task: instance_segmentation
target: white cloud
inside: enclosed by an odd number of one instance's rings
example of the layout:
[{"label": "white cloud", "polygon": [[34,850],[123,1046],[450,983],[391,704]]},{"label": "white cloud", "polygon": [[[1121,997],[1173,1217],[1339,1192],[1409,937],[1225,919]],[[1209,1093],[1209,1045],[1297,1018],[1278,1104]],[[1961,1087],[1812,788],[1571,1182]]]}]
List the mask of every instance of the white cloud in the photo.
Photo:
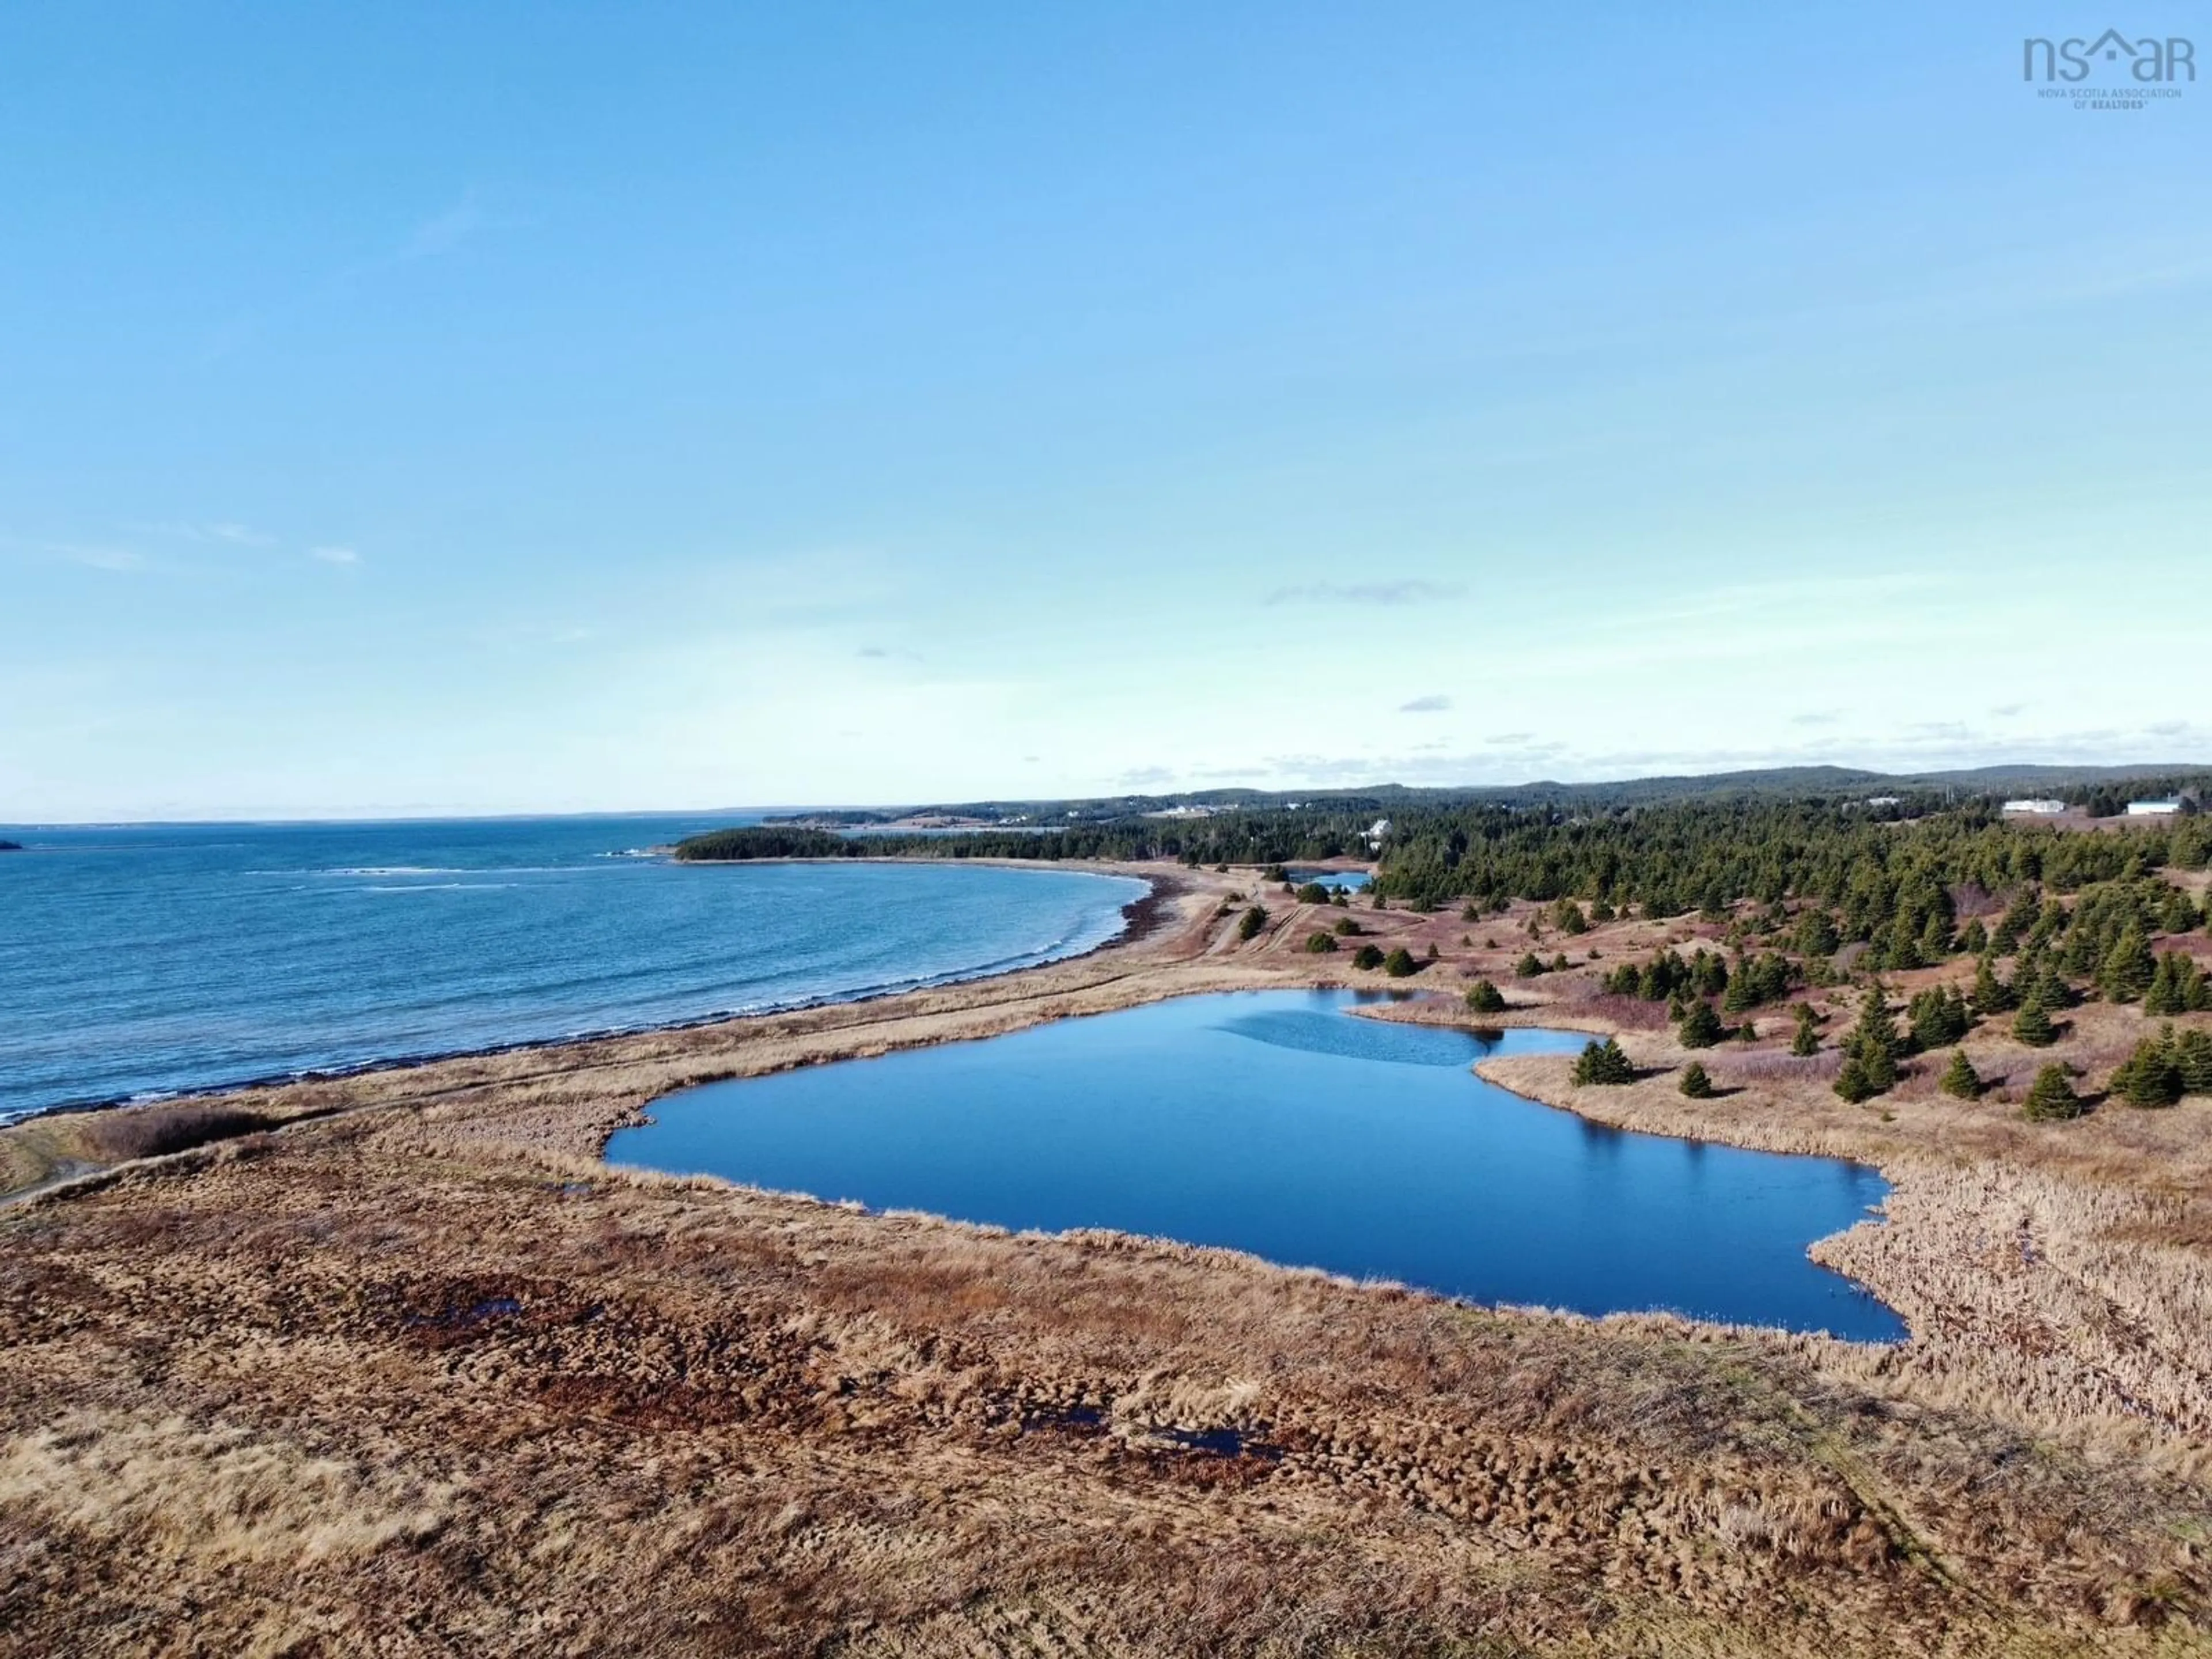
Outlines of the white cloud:
[{"label": "white cloud", "polygon": [[276,545],[276,537],[237,520],[173,520],[127,526],[141,532],[204,544],[222,544],[242,547],[265,548]]},{"label": "white cloud", "polygon": [[352,566],[360,562],[360,556],[355,549],[341,545],[318,545],[308,550],[308,557],[331,566]]},{"label": "white cloud", "polygon": [[70,562],[88,568],[112,572],[137,572],[149,568],[149,562],[143,555],[127,549],[92,546],[71,546],[58,550]]},{"label": "white cloud", "polygon": [[1267,595],[1265,603],[1270,605],[1304,603],[1324,605],[1359,605],[1395,607],[1449,600],[1463,596],[1464,586],[1410,578],[1350,584],[1320,583],[1279,588]]},{"label": "white cloud", "polygon": [[471,194],[451,208],[416,225],[392,263],[398,264],[433,257],[457,247],[485,223],[485,218]]}]

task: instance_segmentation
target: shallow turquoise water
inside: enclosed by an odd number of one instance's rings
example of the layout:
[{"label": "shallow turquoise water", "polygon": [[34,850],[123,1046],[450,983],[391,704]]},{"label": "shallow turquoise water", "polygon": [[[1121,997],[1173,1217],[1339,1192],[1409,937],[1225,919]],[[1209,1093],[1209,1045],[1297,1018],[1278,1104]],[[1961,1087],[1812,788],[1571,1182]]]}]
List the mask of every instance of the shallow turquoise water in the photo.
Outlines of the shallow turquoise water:
[{"label": "shallow turquoise water", "polygon": [[1894,1312],[1805,1255],[1809,1242],[1860,1221],[1887,1193],[1875,1170],[1837,1160],[1767,1154],[1607,1129],[1482,1082],[1468,1069],[1479,1056],[1577,1049],[1582,1036],[1522,1029],[1489,1036],[1360,1018],[1350,992],[1273,992],[1195,997],[966,1042],[688,1090],[654,1104],[652,1122],[615,1135],[609,1160],[1018,1228],[1103,1227],[1247,1250],[1281,1263],[1390,1279],[1478,1302],[1546,1304],[1589,1314],[1657,1310],[1880,1341],[1905,1334]]}]

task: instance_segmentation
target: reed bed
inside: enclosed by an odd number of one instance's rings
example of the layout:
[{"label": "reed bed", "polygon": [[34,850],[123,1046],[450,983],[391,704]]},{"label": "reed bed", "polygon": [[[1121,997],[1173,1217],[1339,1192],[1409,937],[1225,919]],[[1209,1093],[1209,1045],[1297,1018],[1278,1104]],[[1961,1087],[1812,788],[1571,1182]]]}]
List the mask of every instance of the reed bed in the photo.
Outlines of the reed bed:
[{"label": "reed bed", "polygon": [[[1475,1022],[1439,999],[1373,1007],[1375,1017],[1617,1030],[1644,1076],[1629,1087],[1573,1089],[1563,1057],[1484,1061],[1505,1085],[1620,1126],[1874,1162],[1895,1184],[1886,1214],[1817,1247],[1906,1315],[1911,1340],[1885,1347],[1670,1320],[1484,1310],[1208,1250],[1099,1232],[1044,1238],[606,1168],[604,1136],[672,1088],[1104,1012],[1174,994],[1357,980],[1300,945],[1317,920],[1281,899],[1270,932],[1240,942],[1220,902],[1243,875],[1182,875],[1152,938],[1075,963],[910,997],[178,1103],[168,1115],[77,1115],[0,1133],[11,1186],[84,1171],[0,1215],[0,1648],[40,1652],[981,1655],[1384,1654],[2170,1655],[2204,1652],[2212,1567],[2212,1109],[2099,1109],[2073,1124],[2027,1125],[2000,1092],[1954,1102],[1918,1078],[1862,1108],[1833,1097],[1830,1054],[1799,1060],[1767,1040],[1700,1051],[1724,1094],[1690,1102],[1674,1085],[1685,1060],[1653,1005],[1594,993],[1590,967],[1507,988],[1521,1007]],[[1358,911],[1377,943],[1440,951],[1417,988],[1504,975],[1528,922]],[[2122,1053],[2139,1013],[2079,1009],[2062,1054]],[[1607,961],[1699,934],[1683,923],[1611,927],[1576,943]],[[2009,1079],[2049,1057],[1984,1030],[1967,1043],[1983,1076]]]}]

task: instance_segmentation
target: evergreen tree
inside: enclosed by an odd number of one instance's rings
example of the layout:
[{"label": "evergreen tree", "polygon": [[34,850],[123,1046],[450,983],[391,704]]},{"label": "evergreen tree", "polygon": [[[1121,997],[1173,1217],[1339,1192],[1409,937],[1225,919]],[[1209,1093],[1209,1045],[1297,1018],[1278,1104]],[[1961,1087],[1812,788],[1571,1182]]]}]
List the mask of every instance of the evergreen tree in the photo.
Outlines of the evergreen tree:
[{"label": "evergreen tree", "polygon": [[2072,988],[2056,969],[2046,964],[2035,975],[2030,996],[2022,998],[2023,1003],[2029,999],[2039,1002],[2046,1012],[2054,1012],[2073,1006],[2075,1000]]},{"label": "evergreen tree", "polygon": [[2020,1008],[2013,1023],[2012,1034],[2017,1041],[2032,1047],[2048,1047],[2057,1040],[2057,1033],[2039,996],[2032,995]]},{"label": "evergreen tree", "polygon": [[2115,1001],[2131,1001],[2144,994],[2152,981],[2155,969],[2150,946],[2140,926],[2131,923],[2126,927],[2101,965],[2099,981],[2106,994]]},{"label": "evergreen tree", "polygon": [[1815,1054],[1820,1051],[1820,1036],[1817,1013],[1809,1003],[1799,1003],[1796,1009],[1796,1024],[1790,1050],[1793,1054],[1802,1057]]},{"label": "evergreen tree", "polygon": [[2144,1011],[2148,1015],[2166,1016],[2212,1008],[2212,979],[2187,956],[2179,951],[2160,952],[2150,986],[2145,993]]},{"label": "evergreen tree", "polygon": [[2199,1029],[2188,1030],[2181,1035],[2176,1044],[2176,1061],[2182,1078],[2184,1093],[2193,1096],[2212,1096],[2212,1032]]},{"label": "evergreen tree", "polygon": [[1402,945],[1391,951],[1384,961],[1384,971],[1390,977],[1401,978],[1413,975],[1419,970],[1419,964]]},{"label": "evergreen tree", "polygon": [[1854,1054],[1846,1057],[1834,1085],[1834,1092],[1850,1103],[1862,1103],[1880,1092],[1874,1085],[1859,1058]]},{"label": "evergreen tree", "polygon": [[1751,978],[1740,960],[1737,968],[1732,974],[1722,1002],[1723,1009],[1730,1013],[1740,1013],[1754,1006],[1756,992]]},{"label": "evergreen tree", "polygon": [[1971,1100],[1978,1098],[1983,1086],[1981,1079],[1962,1049],[1954,1049],[1953,1057],[1939,1081],[1939,1086],[1943,1092],[1961,1099]]},{"label": "evergreen tree", "polygon": [[1997,978],[1990,955],[1984,954],[1978,960],[1970,1001],[1974,1012],[1988,1018],[2007,1011],[2012,1006],[2012,988]]},{"label": "evergreen tree", "polygon": [[1708,997],[1721,994],[1727,987],[1729,977],[1726,964],[1717,954],[1707,952],[1701,947],[1694,951],[1689,963],[1690,986],[1700,996]]},{"label": "evergreen tree", "polygon": [[1984,924],[1978,917],[1971,921],[1960,935],[1958,942],[1959,950],[1978,956],[1989,948],[1988,933]]},{"label": "evergreen tree", "polygon": [[1255,905],[1246,910],[1240,921],[1238,933],[1239,940],[1248,941],[1253,939],[1264,929],[1268,921],[1268,914],[1263,908]]},{"label": "evergreen tree", "polygon": [[1909,1006],[1910,1045],[1916,1051],[1927,1052],[1950,1045],[1960,1040],[1972,1027],[1972,1017],[1964,997],[1954,988],[1933,988],[1915,995]]},{"label": "evergreen tree", "polygon": [[1800,954],[1808,957],[1830,957],[1839,948],[1841,941],[1832,919],[1825,909],[1812,909],[1805,912],[1799,920],[1795,936],[1795,945]]},{"label": "evergreen tree", "polygon": [[1335,935],[1327,931],[1316,930],[1309,934],[1304,946],[1308,952],[1316,954],[1332,953],[1339,949]]},{"label": "evergreen tree", "polygon": [[1846,1053],[1858,1062],[1860,1073],[1873,1093],[1883,1092],[1894,1085],[1897,1078],[1897,1062],[1906,1047],[1887,1008],[1885,988],[1877,981],[1869,987],[1863,998],[1861,1017],[1844,1042]]},{"label": "evergreen tree", "polygon": [[2064,1121],[2080,1116],[2082,1104],[2073,1088],[2066,1066],[2054,1063],[2042,1067],[2030,1090],[2022,1111],[2030,1121]]},{"label": "evergreen tree", "polygon": [[1863,994],[1860,1016],[1850,1034],[1855,1045],[1876,1047],[1893,1058],[1903,1053],[1903,1042],[1887,1005],[1886,989],[1878,981],[1869,985]]},{"label": "evergreen tree", "polygon": [[2185,993],[2176,984],[2175,966],[2180,959],[2177,952],[2164,952],[2158,957],[2153,977],[2144,994],[2143,1012],[2148,1017],[2166,1016],[2185,1011]]},{"label": "evergreen tree", "polygon": [[2175,1105],[2184,1095],[2185,1083],[2173,1028],[2168,1024],[2156,1038],[2145,1037],[2138,1043],[2130,1059],[2114,1072],[2110,1089],[2132,1106],[2142,1108],[2156,1108]]},{"label": "evergreen tree", "polygon": [[1634,1069],[1614,1037],[1608,1036],[1601,1045],[1603,1081],[1611,1084],[1629,1084],[1636,1080]]},{"label": "evergreen tree", "polygon": [[1715,1092],[1711,1079],[1701,1062],[1692,1061],[1683,1071],[1679,1085],[1680,1092],[1686,1097],[1695,1099],[1710,1098]]},{"label": "evergreen tree", "polygon": [[1609,1036],[1601,1042],[1595,1041],[1587,1043],[1575,1064],[1572,1080],[1577,1085],[1624,1085],[1634,1081],[1634,1071],[1615,1038]]},{"label": "evergreen tree", "polygon": [[1526,979],[1536,977],[1546,971],[1545,964],[1531,951],[1527,951],[1517,962],[1514,971],[1516,977]]},{"label": "evergreen tree", "polygon": [[1507,1006],[1504,998],[1491,980],[1485,978],[1477,981],[1466,993],[1465,1002],[1468,1011],[1479,1013],[1494,1013],[1504,1011]]},{"label": "evergreen tree", "polygon": [[1683,1047],[1690,1048],[1710,1048],[1722,1039],[1723,1030],[1721,1021],[1711,1005],[1699,998],[1691,1002],[1686,1009],[1678,1032],[1678,1037]]},{"label": "evergreen tree", "polygon": [[1930,908],[1917,942],[1918,952],[1924,960],[1931,963],[1939,962],[1953,953],[1953,935],[1949,922],[1941,910]]},{"label": "evergreen tree", "polygon": [[1373,970],[1382,966],[1385,956],[1379,947],[1370,943],[1361,946],[1352,957],[1352,966],[1362,970]]}]

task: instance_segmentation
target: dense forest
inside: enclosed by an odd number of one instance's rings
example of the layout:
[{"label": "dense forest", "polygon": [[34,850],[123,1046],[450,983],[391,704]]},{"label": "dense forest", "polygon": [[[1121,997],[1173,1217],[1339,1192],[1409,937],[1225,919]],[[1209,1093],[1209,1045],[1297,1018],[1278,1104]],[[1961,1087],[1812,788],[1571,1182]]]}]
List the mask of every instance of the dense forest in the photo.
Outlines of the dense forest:
[{"label": "dense forest", "polygon": [[[1793,787],[1714,791],[1706,779],[1572,787],[1624,792],[1608,806],[1497,799],[1501,792],[1379,791],[1316,795],[1299,801],[1214,805],[1209,817],[1160,817],[1151,797],[1136,811],[949,834],[846,833],[778,823],[719,831],[684,841],[675,852],[683,860],[884,857],[1144,860],[1271,866],[1376,854],[1365,834],[1379,817],[1390,824],[1379,846],[1378,894],[1422,908],[1568,898],[1649,914],[1720,913],[1747,899],[1772,907],[1798,900],[1830,915],[1840,941],[1885,939],[1901,966],[1913,955],[1899,941],[1936,937],[1960,921],[1960,905],[2029,884],[2071,894],[2093,883],[2136,878],[2169,865],[2201,869],[2212,856],[2212,817],[2194,812],[2100,834],[2002,818],[1994,794],[1949,805],[1940,789],[1873,799],[1835,787],[1825,774],[1790,771]],[[2212,782],[2203,774],[2146,779],[2130,787],[2177,793]],[[2060,799],[2108,787],[2096,779],[2039,779],[2039,787]],[[1673,798],[1635,799],[1635,792],[1670,781],[1680,785]]]},{"label": "dense forest", "polygon": [[1665,915],[1698,909],[1717,913],[1741,901],[1810,900],[1835,913],[1844,939],[1868,938],[1901,918],[1921,928],[1937,913],[1948,919],[1964,886],[1990,895],[2030,883],[2070,893],[2093,882],[2140,876],[2166,866],[2202,869],[2212,856],[2212,818],[2196,815],[2130,824],[2124,833],[2091,833],[2003,820],[1986,804],[1901,820],[1866,806],[1832,803],[1741,799],[1678,803],[1598,815],[1567,815],[1477,806],[1413,814],[1393,827],[1376,884],[1382,894],[1429,908],[1464,899],[1482,905],[1573,897]]},{"label": "dense forest", "polygon": [[674,856],[687,860],[817,857],[1146,860],[1176,858],[1187,863],[1273,865],[1367,854],[1359,835],[1380,813],[1368,802],[1358,809],[1233,811],[1201,819],[1158,820],[1139,817],[1029,828],[1009,828],[927,835],[873,831],[849,834],[773,824],[710,832],[678,842]]}]

